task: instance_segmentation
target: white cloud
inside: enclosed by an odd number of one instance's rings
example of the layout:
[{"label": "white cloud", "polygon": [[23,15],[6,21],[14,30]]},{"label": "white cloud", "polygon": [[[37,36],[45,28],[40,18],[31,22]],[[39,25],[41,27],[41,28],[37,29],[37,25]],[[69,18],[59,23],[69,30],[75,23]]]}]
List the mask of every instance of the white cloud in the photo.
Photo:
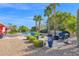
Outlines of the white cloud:
[{"label": "white cloud", "polygon": [[17,22],[22,22],[25,21],[23,22],[32,21],[32,17],[31,16],[25,17],[20,18],[11,16],[0,16],[0,22],[2,22],[3,21],[8,23],[9,22],[14,22],[19,23]]},{"label": "white cloud", "polygon": [[27,6],[22,4],[11,3],[13,4],[9,3],[1,3],[0,6],[0,8],[10,7],[11,8],[24,10],[31,9]]},{"label": "white cloud", "polygon": [[23,19],[23,21],[33,20],[33,16],[29,16],[23,17],[18,17],[9,15],[7,16],[0,16],[0,20],[6,20],[4,21],[9,20],[7,21],[11,20],[10,21],[16,20],[14,21],[19,21]]},{"label": "white cloud", "polygon": [[26,16],[28,17],[24,17],[24,19],[33,19],[33,16]]},{"label": "white cloud", "polygon": [[46,8],[44,7],[48,5],[49,4],[39,4],[37,3],[33,5],[28,4],[30,5],[27,5],[23,3],[0,3],[0,8],[8,7],[21,10],[30,10],[28,9],[34,10],[38,10]]}]

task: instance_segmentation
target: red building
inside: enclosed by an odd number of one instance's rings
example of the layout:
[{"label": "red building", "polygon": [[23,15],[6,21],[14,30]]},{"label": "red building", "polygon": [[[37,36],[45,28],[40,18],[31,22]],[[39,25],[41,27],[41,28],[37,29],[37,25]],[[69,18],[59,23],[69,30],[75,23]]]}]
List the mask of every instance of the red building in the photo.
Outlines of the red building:
[{"label": "red building", "polygon": [[3,24],[0,23],[0,37],[4,36],[6,34],[8,27]]}]

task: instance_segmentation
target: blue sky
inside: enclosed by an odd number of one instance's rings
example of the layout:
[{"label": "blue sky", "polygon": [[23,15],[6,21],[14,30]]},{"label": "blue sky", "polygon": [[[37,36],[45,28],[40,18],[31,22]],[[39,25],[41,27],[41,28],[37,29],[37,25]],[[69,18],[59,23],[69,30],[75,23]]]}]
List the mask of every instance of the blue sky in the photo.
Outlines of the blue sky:
[{"label": "blue sky", "polygon": [[[43,16],[44,15],[44,11],[45,7],[49,4],[43,3],[24,3],[26,4],[22,3],[18,3],[14,4],[16,3],[12,4],[8,3],[10,4],[6,3],[3,3],[5,4],[0,4],[0,22],[4,23],[5,24],[9,24],[10,23],[18,25],[16,26],[24,25],[29,27],[30,28],[33,26],[35,26],[35,22],[33,20],[33,16],[36,15],[42,15]],[[77,10],[79,8],[79,4],[75,3],[76,4],[71,3],[73,4],[69,3],[71,4],[64,3],[66,4],[61,4],[59,5],[61,6],[57,7],[57,11],[69,12],[74,15],[76,16]],[[47,18],[43,17],[44,19],[44,20]],[[44,21],[43,20],[43,22],[44,22]]]}]

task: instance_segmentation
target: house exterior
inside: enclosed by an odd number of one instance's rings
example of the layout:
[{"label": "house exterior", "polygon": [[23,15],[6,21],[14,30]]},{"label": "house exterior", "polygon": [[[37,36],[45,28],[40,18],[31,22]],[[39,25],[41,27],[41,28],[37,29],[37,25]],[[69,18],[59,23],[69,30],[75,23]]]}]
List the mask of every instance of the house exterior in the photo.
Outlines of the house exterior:
[{"label": "house exterior", "polygon": [[8,27],[3,24],[0,23],[0,37],[4,36],[6,33],[8,29]]}]

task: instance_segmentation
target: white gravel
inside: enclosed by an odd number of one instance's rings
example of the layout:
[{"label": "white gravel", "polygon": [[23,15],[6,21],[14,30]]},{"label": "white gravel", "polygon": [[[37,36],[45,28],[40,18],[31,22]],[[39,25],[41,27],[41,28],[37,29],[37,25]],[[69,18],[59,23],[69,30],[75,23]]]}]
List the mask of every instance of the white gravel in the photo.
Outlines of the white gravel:
[{"label": "white gravel", "polygon": [[[27,50],[27,51],[30,50],[29,52],[32,52],[28,54],[27,53],[26,51],[24,53],[24,54],[21,55],[25,56],[29,55],[27,56],[79,56],[79,47],[77,46],[77,42],[76,37],[72,37],[74,38],[70,38],[69,41],[72,43],[69,45],[67,45],[62,42],[54,41],[53,47],[51,48],[47,47],[49,46],[47,45],[41,48],[37,48],[33,46],[33,43],[30,47],[26,47],[29,49],[24,49]],[[11,37],[5,37],[2,39],[7,39],[5,38],[10,39],[19,38],[17,39],[21,40],[26,38],[23,36],[18,36],[13,38]],[[31,44],[27,42],[26,45]]]},{"label": "white gravel", "polygon": [[[59,42],[60,43],[56,44],[57,42],[55,40],[54,42],[54,46],[51,48],[45,47],[47,46],[40,48],[36,48],[32,49],[32,53],[27,55],[32,56],[79,56],[79,47],[77,45],[77,41],[75,37],[74,38],[70,38],[71,44],[69,45],[64,44],[63,42]],[[34,51],[34,52],[33,53],[33,51]]]}]

